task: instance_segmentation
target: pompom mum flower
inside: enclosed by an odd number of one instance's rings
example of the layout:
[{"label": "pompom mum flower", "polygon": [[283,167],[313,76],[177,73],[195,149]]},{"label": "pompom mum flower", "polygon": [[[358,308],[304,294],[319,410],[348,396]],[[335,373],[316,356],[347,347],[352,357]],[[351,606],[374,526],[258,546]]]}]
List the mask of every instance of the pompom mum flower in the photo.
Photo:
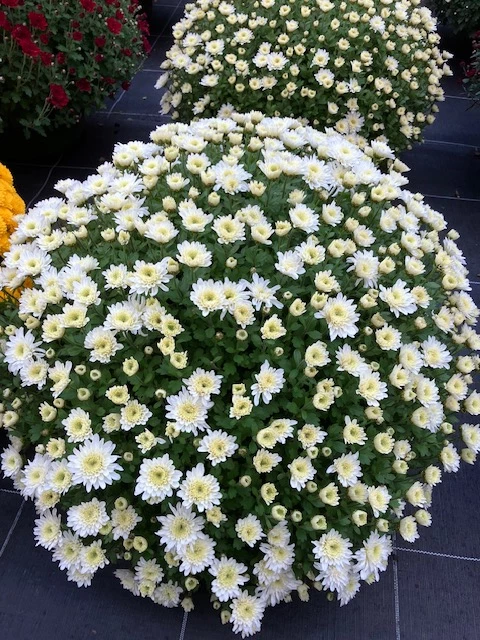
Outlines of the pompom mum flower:
[{"label": "pompom mum flower", "polygon": [[[89,586],[97,572],[116,557],[132,563],[116,573],[125,588],[162,606],[190,608],[200,583],[210,590],[224,621],[245,637],[259,631],[265,609],[298,593],[303,600],[313,581],[345,604],[387,568],[394,532],[412,543],[431,522],[429,511],[433,487],[465,462],[472,464],[480,450],[480,396],[472,388],[480,344],[475,328],[479,313],[471,297],[464,257],[442,215],[406,189],[405,168],[383,142],[363,149],[331,129],[321,133],[293,119],[270,118],[257,113],[157,127],[148,143],[118,144],[110,161],[83,182],[59,181],[59,196],[33,206],[14,233],[0,272],[2,287],[20,286],[29,275],[33,284],[2,317],[4,341],[0,366],[4,389],[2,423],[11,441],[0,456],[1,470],[38,508],[34,537],[78,586]],[[266,53],[265,68],[283,65],[283,59]],[[456,428],[458,411],[474,417]],[[239,36],[247,47],[250,36],[246,25]],[[328,55],[320,51],[316,61],[327,65]]]}]

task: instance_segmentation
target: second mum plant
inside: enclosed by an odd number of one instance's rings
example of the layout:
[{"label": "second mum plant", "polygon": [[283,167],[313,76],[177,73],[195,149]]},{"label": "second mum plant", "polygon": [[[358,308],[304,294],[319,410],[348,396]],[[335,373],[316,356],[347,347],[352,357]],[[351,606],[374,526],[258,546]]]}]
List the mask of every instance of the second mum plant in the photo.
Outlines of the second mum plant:
[{"label": "second mum plant", "polygon": [[74,125],[87,112],[104,104],[105,99],[121,86],[126,88],[149,44],[147,38],[148,26],[139,12],[138,0],[73,0],[69,1],[45,0],[41,5],[33,0],[0,0],[0,59],[2,63],[2,76],[0,80],[0,133],[14,129],[29,137],[33,131],[46,135],[49,130]]}]

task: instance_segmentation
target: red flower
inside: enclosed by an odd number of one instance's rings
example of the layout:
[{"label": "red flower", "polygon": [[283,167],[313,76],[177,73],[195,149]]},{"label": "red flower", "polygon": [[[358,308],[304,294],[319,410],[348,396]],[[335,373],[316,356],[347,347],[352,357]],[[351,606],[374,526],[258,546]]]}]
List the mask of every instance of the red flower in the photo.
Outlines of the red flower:
[{"label": "red flower", "polygon": [[50,84],[50,94],[47,100],[53,107],[61,109],[65,107],[69,102],[69,98],[64,89],[61,85],[55,84]]},{"label": "red flower", "polygon": [[106,19],[106,23],[107,27],[112,34],[117,35],[121,32],[122,28],[122,23],[115,19],[110,17]]},{"label": "red flower", "polygon": [[89,13],[94,12],[96,7],[96,3],[92,0],[80,0],[80,4],[82,5],[83,9]]},{"label": "red flower", "polygon": [[1,4],[8,7],[14,7],[21,6],[24,4],[24,0],[0,0],[0,4]]},{"label": "red flower", "polygon": [[142,36],[142,39],[144,51],[147,54],[149,54],[151,50],[151,46],[149,41],[148,40],[145,36]]},{"label": "red flower", "polygon": [[12,31],[12,36],[19,44],[23,41],[31,41],[32,38],[29,29],[24,25],[16,25]]},{"label": "red flower", "polygon": [[75,41],[79,42],[83,40],[83,34],[79,31],[74,31],[72,34],[72,39]]},{"label": "red flower", "polygon": [[101,63],[104,59],[104,55],[102,54],[97,54],[94,56],[94,60],[98,63]]},{"label": "red flower", "polygon": [[99,37],[95,37],[94,42],[97,48],[102,48],[105,46],[106,42],[106,37],[104,36],[97,36]]},{"label": "red flower", "polygon": [[77,88],[82,92],[91,93],[92,89],[92,87],[90,83],[86,78],[82,78],[82,79],[77,80],[75,84],[76,84]]},{"label": "red flower", "polygon": [[65,54],[62,52],[60,52],[56,54],[56,59],[59,65],[61,65],[65,64]]},{"label": "red flower", "polygon": [[132,55],[132,50],[128,48],[125,48],[121,50],[121,53],[127,57],[131,57]]},{"label": "red flower", "polygon": [[42,13],[38,13],[32,11],[28,13],[28,19],[31,26],[41,31],[45,31],[48,27],[47,21],[45,17]]},{"label": "red flower", "polygon": [[0,11],[0,28],[2,28],[6,30],[7,31],[12,31],[12,26],[10,22],[8,21],[6,13],[2,11]]},{"label": "red flower", "polygon": [[123,81],[121,84],[121,88],[126,91],[130,88],[131,84],[131,83],[127,81]]},{"label": "red flower", "polygon": [[47,33],[42,33],[41,35],[40,33],[39,39],[42,44],[46,45],[49,43],[50,35]]},{"label": "red flower", "polygon": [[41,50],[36,44],[31,41],[27,40],[23,40],[18,42],[23,52],[28,56],[35,58],[39,56],[41,52]]},{"label": "red flower", "polygon": [[48,52],[41,51],[39,55],[42,63],[45,66],[49,66],[53,63],[54,59],[54,55]]},{"label": "red flower", "polygon": [[118,8],[115,14],[115,18],[116,16],[117,20],[124,21],[124,16],[123,12],[119,9]]}]

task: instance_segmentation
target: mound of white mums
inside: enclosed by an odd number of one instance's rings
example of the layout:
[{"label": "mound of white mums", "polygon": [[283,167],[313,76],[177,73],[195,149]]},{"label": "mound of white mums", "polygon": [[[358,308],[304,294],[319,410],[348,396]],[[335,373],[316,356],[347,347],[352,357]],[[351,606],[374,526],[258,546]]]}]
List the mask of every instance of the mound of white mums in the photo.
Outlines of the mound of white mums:
[{"label": "mound of white mums", "polygon": [[164,112],[185,122],[198,115],[203,117],[228,114],[231,107],[244,112],[257,108],[267,115],[300,117],[314,125],[332,125],[341,133],[349,134],[353,141],[364,145],[366,140],[380,139],[388,142],[393,149],[402,149],[421,139],[422,128],[434,120],[435,102],[444,99],[440,79],[452,73],[445,62],[452,56],[440,50],[435,21],[428,8],[419,6],[421,0],[345,0],[341,2],[326,0],[259,0],[200,0],[186,6],[185,17],[173,27],[175,42],[162,66],[166,70],[157,83],[158,88],[168,85],[161,101]]},{"label": "mound of white mums", "polygon": [[112,159],[84,181],[63,180],[55,186],[64,196],[39,202],[21,219],[0,272],[0,285],[12,288],[30,277],[34,286],[23,291],[18,307],[5,311],[2,422],[12,442],[1,455],[1,469],[36,506],[35,538],[73,582],[88,586],[98,569],[118,560],[132,564],[116,573],[126,589],[168,607],[192,608],[192,593],[202,585],[211,591],[215,608],[244,637],[259,631],[264,610],[297,593],[305,601],[313,584],[347,603],[365,582],[375,582],[387,567],[394,531],[410,543],[418,537],[418,525],[429,526],[432,489],[446,472],[458,471],[461,459],[473,464],[480,446],[479,425],[458,424],[457,412],[479,415],[480,396],[470,389],[480,341],[474,329],[479,312],[470,296],[464,257],[442,215],[405,189],[404,167],[381,142],[361,150],[335,131],[318,132],[293,120],[252,115],[160,126],[151,135],[152,143],[117,144]]}]

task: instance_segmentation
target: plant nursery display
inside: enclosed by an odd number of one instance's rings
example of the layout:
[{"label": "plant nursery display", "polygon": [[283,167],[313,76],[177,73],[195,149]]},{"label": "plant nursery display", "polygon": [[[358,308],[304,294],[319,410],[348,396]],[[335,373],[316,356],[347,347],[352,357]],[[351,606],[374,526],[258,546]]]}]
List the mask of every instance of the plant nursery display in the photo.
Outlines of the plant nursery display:
[{"label": "plant nursery display", "polygon": [[457,32],[472,32],[476,29],[480,28],[480,5],[477,0],[427,0],[428,5],[443,24],[450,26]]},{"label": "plant nursery display", "polygon": [[138,0],[46,0],[40,4],[33,0],[0,0],[0,59],[2,63],[2,76],[0,80],[0,133],[12,129],[24,131],[27,138],[33,130],[45,136],[50,129],[74,125],[88,111],[102,106],[106,98],[120,86],[126,88],[149,44],[147,39],[148,25],[138,12]]},{"label": "plant nursery display", "polygon": [[73,582],[88,587],[98,569],[119,562],[116,573],[125,589],[167,607],[192,608],[194,592],[203,585],[223,619],[245,638],[259,631],[265,609],[296,594],[305,601],[312,586],[347,604],[363,584],[376,582],[387,566],[395,533],[410,543],[417,539],[419,526],[429,526],[432,491],[446,473],[458,471],[461,460],[473,464],[480,449],[480,428],[456,414],[480,415],[480,395],[471,389],[480,341],[474,329],[479,313],[471,297],[465,259],[442,215],[406,188],[405,167],[384,143],[374,141],[363,150],[330,128],[321,133],[294,119],[251,114],[162,125],[151,133],[151,142],[117,143],[112,158],[84,181],[65,179],[55,185],[61,195],[37,203],[20,221],[0,273],[3,288],[31,277],[34,286],[21,294],[18,307],[3,315],[4,362],[11,379],[2,396],[2,420],[11,442],[1,454],[1,470],[37,508],[34,537]]},{"label": "plant nursery display", "polygon": [[402,0],[394,4],[389,0],[347,0],[335,3],[328,0],[311,0],[284,2],[277,0],[234,0],[230,1],[202,0],[186,5],[185,17],[175,25],[173,32],[175,42],[162,65],[166,72],[158,79],[157,88],[168,86],[161,99],[163,112],[187,122],[193,117],[217,115],[222,106],[229,103],[239,110],[261,109],[266,115],[302,117],[312,125],[332,125],[341,133],[348,133],[352,140],[365,144],[365,139],[384,139],[395,149],[404,149],[420,138],[424,125],[434,122],[435,102],[444,99],[440,79],[451,72],[446,62],[452,56],[440,50],[435,20],[428,9],[419,5],[420,0]]}]

